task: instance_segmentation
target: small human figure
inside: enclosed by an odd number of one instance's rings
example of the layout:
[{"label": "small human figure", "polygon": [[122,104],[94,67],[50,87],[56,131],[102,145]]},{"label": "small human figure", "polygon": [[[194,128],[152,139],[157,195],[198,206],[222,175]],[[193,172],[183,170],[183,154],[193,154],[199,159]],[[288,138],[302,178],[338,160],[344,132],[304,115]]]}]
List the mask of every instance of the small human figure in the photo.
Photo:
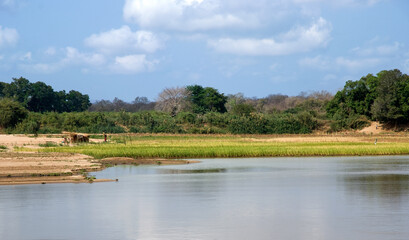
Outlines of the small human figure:
[{"label": "small human figure", "polygon": [[374,144],[376,145],[377,144],[377,140],[376,138]]},{"label": "small human figure", "polygon": [[376,131],[378,128],[378,124],[376,124]]},{"label": "small human figure", "polygon": [[103,133],[104,138],[104,142],[107,142],[107,135],[104,131]]}]

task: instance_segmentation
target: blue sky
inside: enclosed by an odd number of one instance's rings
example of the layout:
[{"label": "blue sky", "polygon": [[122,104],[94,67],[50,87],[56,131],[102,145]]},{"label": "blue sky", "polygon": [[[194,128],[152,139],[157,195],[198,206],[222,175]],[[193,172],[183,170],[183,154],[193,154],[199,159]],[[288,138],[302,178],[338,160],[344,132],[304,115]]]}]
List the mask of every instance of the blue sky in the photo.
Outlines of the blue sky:
[{"label": "blue sky", "polygon": [[22,76],[33,82],[41,81],[50,85],[56,90],[76,90],[88,94],[92,100],[119,98],[131,102],[136,96],[145,96],[153,101],[165,87],[177,87],[195,84],[213,87],[226,94],[243,93],[248,97],[262,97],[272,94],[296,95],[303,91],[327,90],[334,93],[343,87],[346,80],[356,80],[367,74],[397,68],[406,74],[409,70],[409,1],[403,0],[195,0],[69,0],[0,0],[0,81],[10,82],[12,78]]}]

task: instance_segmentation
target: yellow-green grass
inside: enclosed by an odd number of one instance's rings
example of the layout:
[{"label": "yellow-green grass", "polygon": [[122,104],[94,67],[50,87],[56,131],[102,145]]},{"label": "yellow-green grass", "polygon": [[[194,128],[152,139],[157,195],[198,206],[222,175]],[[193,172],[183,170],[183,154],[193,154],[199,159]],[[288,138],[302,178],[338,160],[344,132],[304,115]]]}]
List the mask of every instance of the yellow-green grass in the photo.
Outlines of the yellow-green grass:
[{"label": "yellow-green grass", "polygon": [[409,154],[409,140],[404,142],[400,136],[395,142],[393,138],[389,138],[386,142],[379,141],[375,145],[372,137],[345,138],[331,137],[305,138],[295,137],[286,137],[284,142],[281,137],[252,137],[230,136],[138,136],[134,137],[125,137],[113,138],[113,143],[108,143],[47,148],[43,148],[38,150],[44,152],[65,152],[86,154],[96,158],[117,157],[181,159],[185,158],[221,158],[244,157],[263,157],[306,156],[347,156],[370,155],[398,155]]}]

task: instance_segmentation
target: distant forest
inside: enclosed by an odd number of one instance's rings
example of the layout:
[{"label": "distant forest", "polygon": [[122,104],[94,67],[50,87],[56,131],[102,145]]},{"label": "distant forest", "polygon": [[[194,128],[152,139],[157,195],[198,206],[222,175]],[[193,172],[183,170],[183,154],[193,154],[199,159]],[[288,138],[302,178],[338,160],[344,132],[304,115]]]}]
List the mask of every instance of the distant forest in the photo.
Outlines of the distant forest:
[{"label": "distant forest", "polygon": [[263,98],[248,98],[241,93],[226,95],[214,88],[197,85],[162,89],[155,102],[150,101],[145,97],[136,97],[134,101],[128,102],[116,98],[112,101],[102,100],[91,103],[88,95],[74,90],[68,91],[54,91],[52,87],[42,82],[33,83],[22,77],[13,79],[11,83],[0,82],[0,131],[11,133],[59,133],[63,131],[73,131],[93,133],[122,133],[126,132],[141,133],[210,133],[253,134],[310,133],[314,131],[332,132],[353,129],[358,129],[368,125],[371,120],[377,120],[389,125],[404,126],[409,120],[409,76],[396,69],[381,71],[375,75],[371,74],[354,81],[347,81],[343,89],[334,95],[325,91],[302,93],[297,96],[290,96],[279,94],[273,94]]}]

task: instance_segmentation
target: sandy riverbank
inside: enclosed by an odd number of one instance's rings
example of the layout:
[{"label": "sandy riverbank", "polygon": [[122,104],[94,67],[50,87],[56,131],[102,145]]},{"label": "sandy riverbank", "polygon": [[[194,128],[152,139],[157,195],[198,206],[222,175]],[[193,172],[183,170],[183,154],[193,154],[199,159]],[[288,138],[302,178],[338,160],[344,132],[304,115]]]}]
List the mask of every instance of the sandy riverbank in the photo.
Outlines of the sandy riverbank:
[{"label": "sandy riverbank", "polygon": [[[99,171],[103,169],[107,166],[123,164],[135,165],[142,164],[182,164],[191,163],[188,161],[181,161],[165,159],[143,159],[121,158],[110,158],[98,160],[88,156],[80,154],[68,153],[50,153],[28,152],[18,152],[14,151],[14,147],[27,147],[32,149],[39,148],[41,144],[51,143],[60,144],[63,138],[59,135],[53,135],[33,137],[22,135],[8,135],[0,134],[0,150],[0,185],[38,184],[57,183],[89,183],[91,179],[86,177],[86,173],[91,172]],[[116,181],[110,179],[92,179],[91,182],[97,182]],[[95,142],[103,141],[98,139],[90,139]]]}]

